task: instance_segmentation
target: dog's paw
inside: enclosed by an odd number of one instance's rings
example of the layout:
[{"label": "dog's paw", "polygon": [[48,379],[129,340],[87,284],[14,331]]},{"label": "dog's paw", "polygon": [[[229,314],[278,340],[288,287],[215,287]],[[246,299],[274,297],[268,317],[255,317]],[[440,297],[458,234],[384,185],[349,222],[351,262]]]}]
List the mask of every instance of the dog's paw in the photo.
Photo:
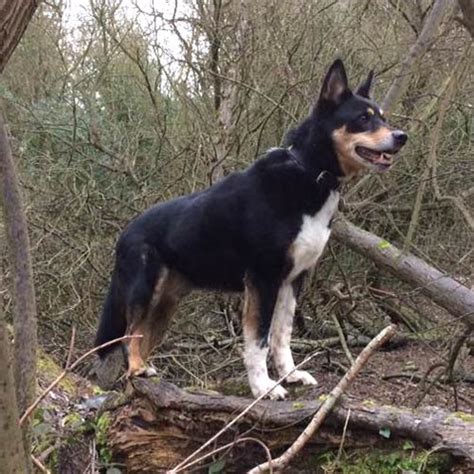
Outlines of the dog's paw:
[{"label": "dog's paw", "polygon": [[127,378],[136,377],[142,377],[149,378],[157,376],[158,374],[157,370],[153,367],[144,365],[140,367],[133,370],[129,370],[127,373]]},{"label": "dog's paw", "polygon": [[269,398],[273,400],[283,400],[287,397],[288,393],[286,389],[269,378],[268,380],[263,383],[259,383],[258,386],[251,387],[252,392],[255,398],[258,398],[272,388],[272,390],[264,398]]},{"label": "dog's paw", "polygon": [[270,399],[275,400],[284,400],[288,395],[288,391],[280,385],[277,385],[268,395]]},{"label": "dog's paw", "polygon": [[295,370],[294,372],[289,375],[285,380],[289,383],[300,383],[304,385],[317,385],[317,381],[316,380],[309,372],[301,370]]}]

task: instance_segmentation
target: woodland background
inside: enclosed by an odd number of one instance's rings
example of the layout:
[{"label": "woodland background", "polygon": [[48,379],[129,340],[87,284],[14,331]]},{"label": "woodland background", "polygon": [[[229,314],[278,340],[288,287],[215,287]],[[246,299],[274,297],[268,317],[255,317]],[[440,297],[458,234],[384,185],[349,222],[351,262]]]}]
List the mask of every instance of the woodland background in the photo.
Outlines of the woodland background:
[{"label": "woodland background", "polygon": [[[73,326],[76,330],[76,352],[90,349],[112,265],[115,240],[130,218],[154,203],[203,188],[232,171],[244,168],[269,147],[281,144],[286,131],[306,116],[318,93],[323,73],[336,57],[343,58],[354,87],[373,68],[376,72],[375,99],[382,99],[421,32],[433,5],[430,0],[330,1],[251,1],[198,0],[187,2],[95,1],[73,8],[74,22],[67,18],[72,8],[63,2],[42,2],[3,74],[0,84],[0,96],[23,191],[31,241],[40,346],[60,363],[65,360]],[[387,175],[367,177],[348,186],[343,214],[351,221],[448,273],[468,288],[473,285],[474,251],[473,122],[474,94],[472,38],[457,9],[449,8],[437,33],[407,78],[407,90],[392,109],[391,121],[409,133],[410,140],[396,167]],[[341,326],[346,336],[372,335],[391,318],[402,322],[412,353],[402,355],[411,366],[399,370],[415,372],[419,380],[438,363],[443,367],[456,347],[456,367],[451,366],[450,382],[466,383],[474,377],[473,342],[462,323],[421,297],[417,288],[407,287],[343,245],[333,242],[306,285],[297,336],[303,341],[338,336]],[[154,359],[164,376],[183,386],[192,384],[206,389],[232,376],[244,381],[244,370],[239,355],[239,297],[194,293],[184,301],[164,346]],[[8,317],[13,309],[8,285],[11,277],[3,228],[0,224],[0,294]],[[456,410],[459,401],[451,395],[441,401]],[[419,361],[428,354],[428,366]]]}]

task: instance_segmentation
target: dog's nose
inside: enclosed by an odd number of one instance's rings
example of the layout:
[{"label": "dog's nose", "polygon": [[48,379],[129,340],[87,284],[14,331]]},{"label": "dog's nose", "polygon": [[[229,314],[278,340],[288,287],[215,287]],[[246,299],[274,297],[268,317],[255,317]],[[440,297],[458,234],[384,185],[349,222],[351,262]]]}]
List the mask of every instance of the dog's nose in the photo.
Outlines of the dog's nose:
[{"label": "dog's nose", "polygon": [[392,132],[393,137],[397,145],[401,147],[402,146],[407,142],[408,136],[406,133],[400,130],[397,130]]}]

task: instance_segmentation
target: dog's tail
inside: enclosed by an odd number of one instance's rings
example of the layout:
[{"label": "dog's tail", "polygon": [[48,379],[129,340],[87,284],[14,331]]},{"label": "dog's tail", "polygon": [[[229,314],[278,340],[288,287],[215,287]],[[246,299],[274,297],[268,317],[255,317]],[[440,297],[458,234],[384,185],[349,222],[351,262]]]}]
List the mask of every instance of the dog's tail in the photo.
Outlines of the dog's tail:
[{"label": "dog's tail", "polygon": [[[137,323],[136,318],[145,317],[153,295],[155,283],[161,268],[160,262],[156,250],[147,244],[136,242],[132,245],[122,243],[121,248],[118,253],[116,265],[105,301],[95,341],[96,347],[117,338],[124,336],[127,329],[127,325],[133,322]],[[117,343],[98,350],[98,356],[103,359],[121,344]],[[133,317],[135,321],[127,321]]]}]

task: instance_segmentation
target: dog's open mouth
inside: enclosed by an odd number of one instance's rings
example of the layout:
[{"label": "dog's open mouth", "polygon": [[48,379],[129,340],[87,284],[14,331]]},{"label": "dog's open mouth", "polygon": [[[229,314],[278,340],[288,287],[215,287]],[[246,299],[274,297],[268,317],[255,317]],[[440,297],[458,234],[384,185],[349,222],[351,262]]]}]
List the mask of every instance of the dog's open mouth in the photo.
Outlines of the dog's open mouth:
[{"label": "dog's open mouth", "polygon": [[357,146],[355,149],[356,153],[362,158],[367,161],[382,168],[386,168],[390,167],[393,163],[393,156],[394,152],[390,151],[384,151],[384,152],[371,149],[361,146]]}]

